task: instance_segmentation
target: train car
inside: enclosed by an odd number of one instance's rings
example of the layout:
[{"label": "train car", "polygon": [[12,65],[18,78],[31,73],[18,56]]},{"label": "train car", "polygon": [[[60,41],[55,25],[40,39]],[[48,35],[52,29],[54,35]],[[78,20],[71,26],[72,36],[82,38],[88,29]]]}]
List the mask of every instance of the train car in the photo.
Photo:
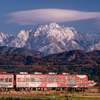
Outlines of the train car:
[{"label": "train car", "polygon": [[14,75],[12,74],[0,74],[0,91],[4,90],[8,90],[9,89],[14,88]]},{"label": "train car", "polygon": [[79,75],[63,74],[15,74],[16,86],[15,85],[16,89],[37,89],[35,90],[40,89],[40,90],[43,89],[41,90],[47,89],[51,89],[49,88],[54,89],[58,89],[56,90],[63,89],[84,89],[88,88],[88,79],[87,75]]}]

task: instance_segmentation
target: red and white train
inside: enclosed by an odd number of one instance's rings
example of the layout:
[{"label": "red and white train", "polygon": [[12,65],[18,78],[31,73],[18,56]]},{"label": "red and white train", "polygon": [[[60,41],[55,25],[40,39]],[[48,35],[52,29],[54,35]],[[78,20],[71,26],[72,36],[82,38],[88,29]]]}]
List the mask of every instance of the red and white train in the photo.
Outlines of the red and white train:
[{"label": "red and white train", "polygon": [[88,77],[87,75],[83,75],[67,74],[68,73],[61,74],[51,73],[47,74],[36,73],[32,74],[0,74],[0,90],[14,89],[17,90],[43,90],[52,89],[61,90],[63,89],[68,90],[72,89],[79,90],[84,90],[88,88]]}]

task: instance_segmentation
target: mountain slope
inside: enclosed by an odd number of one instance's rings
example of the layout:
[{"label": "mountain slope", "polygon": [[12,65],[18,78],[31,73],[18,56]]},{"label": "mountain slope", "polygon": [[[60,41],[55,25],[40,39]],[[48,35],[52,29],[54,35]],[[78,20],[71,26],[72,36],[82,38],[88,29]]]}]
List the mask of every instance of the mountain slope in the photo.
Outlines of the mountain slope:
[{"label": "mountain slope", "polygon": [[0,46],[5,46],[9,44],[9,42],[13,40],[14,38],[14,36],[7,34],[0,33]]},{"label": "mountain slope", "polygon": [[[19,66],[24,65],[31,65],[35,64],[35,63],[40,61],[43,62],[41,58],[36,57],[32,56],[27,56],[19,54],[13,53],[7,53],[3,55],[0,55],[0,65],[3,65],[8,66],[11,65],[12,66],[21,65]],[[3,66],[0,66],[1,67]],[[8,69],[9,69],[9,68],[8,67]]]},{"label": "mountain slope", "polygon": [[87,67],[88,65],[88,64],[92,66],[91,64],[97,64],[98,60],[97,58],[100,56],[100,50],[96,51],[94,51],[86,53],[81,50],[70,50],[72,51],[68,51],[60,53],[48,55],[42,58],[45,59],[52,61],[57,63],[54,64],[58,64],[59,63],[61,65],[67,65],[65,64],[70,65],[78,65],[79,63],[79,66],[83,66],[85,64]]},{"label": "mountain slope", "polygon": [[33,50],[29,50],[24,48],[10,47],[6,46],[1,46],[0,49],[0,55],[3,55],[7,53],[14,53],[23,55],[28,56],[33,56],[40,57],[46,55],[44,53],[37,51]]}]

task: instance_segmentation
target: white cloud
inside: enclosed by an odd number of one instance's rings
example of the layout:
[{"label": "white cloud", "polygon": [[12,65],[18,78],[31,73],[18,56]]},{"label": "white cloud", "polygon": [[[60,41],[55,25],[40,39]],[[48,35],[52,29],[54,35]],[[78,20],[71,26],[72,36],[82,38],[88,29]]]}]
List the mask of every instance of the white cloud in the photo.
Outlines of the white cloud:
[{"label": "white cloud", "polygon": [[9,19],[5,22],[10,23],[16,23],[22,25],[32,25],[44,23],[57,22],[59,23],[60,22],[74,21],[78,20],[91,19],[96,18],[100,18],[100,12],[85,12],[72,10],[58,9],[38,9],[34,10],[22,11],[10,13],[8,15],[10,19]]}]

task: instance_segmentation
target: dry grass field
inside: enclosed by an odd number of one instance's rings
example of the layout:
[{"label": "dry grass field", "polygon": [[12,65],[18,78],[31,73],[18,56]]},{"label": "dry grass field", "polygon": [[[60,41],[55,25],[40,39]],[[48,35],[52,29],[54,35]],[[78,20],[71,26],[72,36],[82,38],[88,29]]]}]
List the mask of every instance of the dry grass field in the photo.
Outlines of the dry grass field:
[{"label": "dry grass field", "polygon": [[66,91],[58,91],[54,90],[50,91],[29,91],[31,92],[25,91],[17,91],[13,90],[6,92],[0,92],[0,97],[64,97],[62,96],[71,97],[84,97],[88,98],[86,97],[91,98],[100,98],[100,93],[98,93],[98,87],[92,87],[87,90],[83,92],[79,92],[71,91],[72,92]]}]

